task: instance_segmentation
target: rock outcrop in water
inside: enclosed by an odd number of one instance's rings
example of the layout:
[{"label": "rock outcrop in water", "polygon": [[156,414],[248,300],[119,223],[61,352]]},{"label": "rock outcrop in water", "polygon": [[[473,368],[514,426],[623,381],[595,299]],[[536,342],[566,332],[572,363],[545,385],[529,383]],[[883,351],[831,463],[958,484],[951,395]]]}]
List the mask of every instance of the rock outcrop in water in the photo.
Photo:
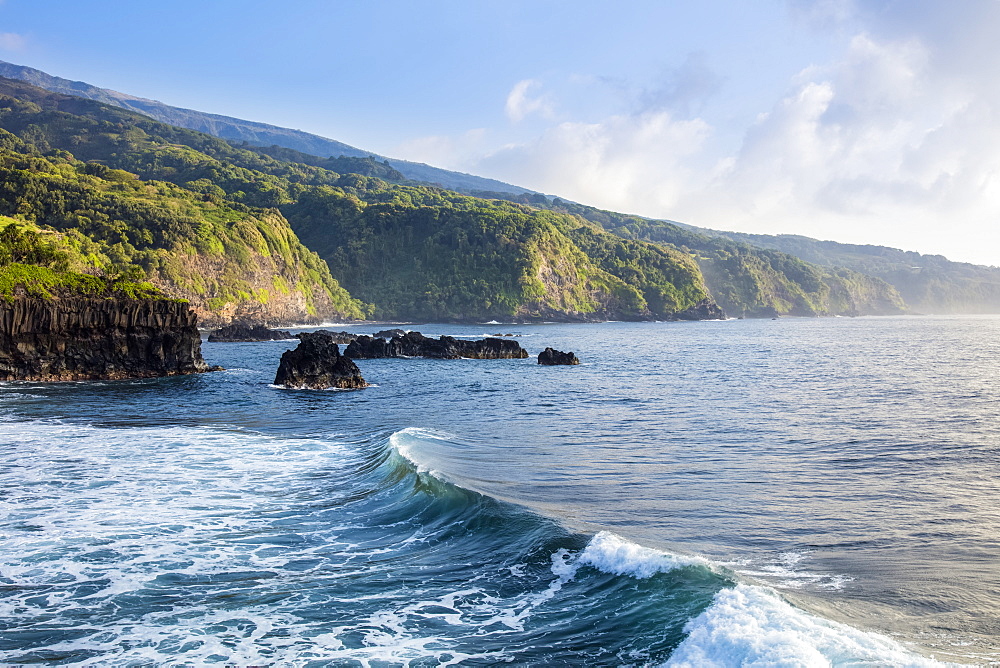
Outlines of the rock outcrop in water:
[{"label": "rock outcrop in water", "polygon": [[[332,332],[328,330],[317,330],[314,332],[304,334],[322,334],[331,338],[336,344],[346,345],[355,340],[358,336],[357,334],[353,334],[345,331],[337,332]],[[295,338],[302,339],[302,334],[296,334]]]},{"label": "rock outcrop in water", "polygon": [[401,329],[396,328],[392,329],[382,330],[373,334],[372,337],[379,338],[390,339],[397,336],[404,336],[406,333],[406,331]]},{"label": "rock outcrop in water", "polygon": [[543,352],[539,353],[538,358],[538,364],[545,365],[579,365],[580,361],[573,352],[564,352],[556,350],[548,346]]},{"label": "rock outcrop in water", "polygon": [[10,301],[0,301],[0,380],[59,381],[139,378],[197,373],[219,369],[206,364],[201,353],[201,340],[196,318],[186,302],[160,299],[100,298],[74,296],[52,299],[17,297]]},{"label": "rock outcrop in water", "polygon": [[236,322],[213,331],[208,337],[208,342],[252,342],[280,340],[293,338],[290,332],[282,330],[273,330],[259,324],[254,325],[244,322]]},{"label": "rock outcrop in water", "polygon": [[482,359],[522,359],[528,357],[528,353],[515,341],[491,338],[473,341],[461,340],[446,336],[442,336],[437,339],[426,337],[418,332],[408,332],[401,336],[395,336],[389,340],[364,336],[360,336],[347,347],[343,355],[355,359],[365,359],[407,357],[423,357],[439,359],[457,359],[461,358]]},{"label": "rock outcrop in water", "polygon": [[332,388],[349,389],[364,388],[368,385],[363,378],[356,364],[349,358],[341,355],[338,346],[329,332],[299,333],[300,344],[293,350],[288,350],[283,354],[273,384],[296,389],[327,389]]}]

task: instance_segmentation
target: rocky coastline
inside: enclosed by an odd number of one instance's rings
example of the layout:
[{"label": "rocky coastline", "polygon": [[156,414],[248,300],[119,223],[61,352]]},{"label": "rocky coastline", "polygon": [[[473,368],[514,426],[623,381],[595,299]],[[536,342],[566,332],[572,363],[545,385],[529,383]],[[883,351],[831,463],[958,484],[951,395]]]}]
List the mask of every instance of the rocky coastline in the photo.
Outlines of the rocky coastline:
[{"label": "rocky coastline", "polygon": [[523,359],[528,357],[528,353],[515,341],[489,337],[481,340],[471,341],[445,336],[434,339],[425,336],[418,332],[411,331],[387,340],[379,337],[359,336],[346,347],[344,355],[353,359],[367,359],[413,357],[423,357],[439,359]]},{"label": "rocky coastline", "polygon": [[18,297],[0,302],[0,380],[52,381],[111,380],[179,375],[205,372],[219,369],[206,364],[201,353],[201,338],[197,326],[197,317],[186,302],[166,299],[135,299],[124,297],[103,298],[83,296],[72,296],[52,299]]}]

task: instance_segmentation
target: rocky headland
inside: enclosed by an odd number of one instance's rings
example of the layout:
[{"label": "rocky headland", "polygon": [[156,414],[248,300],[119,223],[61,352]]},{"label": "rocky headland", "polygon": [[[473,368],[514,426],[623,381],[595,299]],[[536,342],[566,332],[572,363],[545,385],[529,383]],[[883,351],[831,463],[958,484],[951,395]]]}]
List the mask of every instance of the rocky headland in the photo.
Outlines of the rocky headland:
[{"label": "rocky headland", "polygon": [[394,336],[388,340],[376,337],[359,336],[344,350],[344,355],[353,359],[367,359],[411,357],[423,357],[439,359],[523,359],[528,357],[528,353],[515,341],[492,338],[472,341],[462,340],[447,336],[442,336],[437,339],[426,337],[418,332],[408,332],[401,336]]},{"label": "rocky headland", "polygon": [[196,317],[186,302],[164,299],[103,298],[83,296],[52,298],[19,297],[0,301],[0,380],[62,381],[138,378],[197,373],[219,369],[206,364],[201,353],[201,340]]},{"label": "rocky headland", "polygon": [[274,381],[275,385],[296,389],[354,389],[368,387],[357,366],[351,359],[340,354],[339,347],[329,332],[319,331],[299,334],[300,344],[293,350],[288,350],[282,355]]}]

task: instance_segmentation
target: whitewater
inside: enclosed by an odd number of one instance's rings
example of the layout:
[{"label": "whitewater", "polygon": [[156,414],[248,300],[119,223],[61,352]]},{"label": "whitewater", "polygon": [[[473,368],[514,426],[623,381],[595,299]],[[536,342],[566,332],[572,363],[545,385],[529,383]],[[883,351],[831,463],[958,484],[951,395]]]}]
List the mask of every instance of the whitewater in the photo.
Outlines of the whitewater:
[{"label": "whitewater", "polygon": [[528,360],[370,360],[358,362],[373,387],[351,392],[289,391],[270,386],[279,356],[295,342],[203,344],[205,358],[228,371],[191,377],[66,384],[4,383],[0,390],[0,663],[55,665],[362,665],[898,666],[985,665],[1000,660],[1000,513],[996,455],[1000,445],[1000,318],[927,317],[572,325],[407,326],[429,335],[482,336],[503,327],[534,355],[547,345],[578,353],[582,366],[547,368]]}]

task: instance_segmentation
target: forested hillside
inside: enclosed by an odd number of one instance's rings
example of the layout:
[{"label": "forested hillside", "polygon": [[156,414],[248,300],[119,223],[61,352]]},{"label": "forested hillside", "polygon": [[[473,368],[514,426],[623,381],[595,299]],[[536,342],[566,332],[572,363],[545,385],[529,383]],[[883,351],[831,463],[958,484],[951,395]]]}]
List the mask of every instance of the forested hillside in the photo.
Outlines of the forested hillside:
[{"label": "forested hillside", "polygon": [[785,315],[803,316],[893,314],[907,312],[907,304],[894,287],[884,280],[842,267],[824,267],[803,260],[790,254],[697,232],[676,224],[602,210],[556,198],[552,199],[537,195],[511,196],[494,192],[494,195],[556,212],[577,216],[623,239],[647,241],[682,250],[696,261],[711,295],[730,315],[755,317]]},{"label": "forested hillside", "polygon": [[[3,95],[0,103],[0,139],[0,213],[60,234],[85,248],[88,266],[80,268],[98,274],[149,280],[173,296],[189,299],[204,323],[214,324],[240,317],[287,323],[365,317],[363,306],[336,283],[323,262],[302,244],[276,209],[251,208],[225,199],[207,183],[179,185],[165,181],[142,179],[135,174],[100,162],[84,162],[60,146],[91,143],[120,151],[120,163],[135,157],[114,142],[124,129],[62,112],[49,113],[27,100]],[[65,138],[61,133],[72,128],[75,134]]]},{"label": "forested hillside", "polygon": [[[138,97],[76,81],[53,76],[36,69],[0,61],[0,76],[18,80],[55,92],[82,97],[143,114],[161,122],[205,133],[228,140],[266,147],[283,147],[320,157],[374,158],[380,163],[388,162],[408,179],[437,184],[443,187],[467,192],[475,189],[501,191],[518,194],[529,190],[493,179],[441,169],[421,163],[382,157],[341,142],[298,130],[279,127],[267,124],[170,106],[161,102]],[[354,170],[343,170],[346,174]]]},{"label": "forested hillside", "polygon": [[[635,241],[626,245],[635,251],[631,259],[595,262],[570,239],[569,232],[590,225],[581,219],[505,202],[467,197],[433,187],[392,184],[373,177],[338,173],[319,165],[337,165],[293,152],[237,146],[203,134],[168,126],[139,115],[78,98],[50,93],[21,83],[0,80],[3,108],[0,123],[48,161],[62,159],[74,163],[76,173],[102,180],[103,169],[127,186],[129,174],[139,183],[223,216],[233,213],[258,221],[287,217],[300,237],[330,263],[337,277],[356,296],[375,305],[375,316],[388,318],[480,319],[484,318],[571,319],[694,317],[689,310],[709,298],[696,266],[680,254]],[[652,272],[636,271],[645,256],[656,256],[662,269]],[[359,166],[376,174],[386,166],[369,160]],[[158,264],[132,262],[155,274]],[[627,284],[618,274],[641,279]]]},{"label": "forested hillside", "polygon": [[[8,151],[18,154],[7,175],[8,213],[61,230],[74,229],[106,246],[109,265],[137,266],[150,279],[200,303],[216,315],[253,314],[253,303],[263,312],[276,300],[298,291],[309,313],[336,311],[346,317],[361,317],[363,306],[343,292],[371,305],[368,312],[381,319],[483,320],[488,319],[662,319],[708,317],[715,299],[731,314],[752,316],[898,313],[906,308],[896,292],[884,282],[847,270],[824,269],[779,252],[697,234],[678,227],[527,194],[524,202],[469,196],[401,180],[393,167],[369,158],[319,158],[283,148],[234,144],[89,100],[49,92],[18,82],[0,79],[0,126],[13,133]],[[160,221],[165,210],[185,220]]]}]

